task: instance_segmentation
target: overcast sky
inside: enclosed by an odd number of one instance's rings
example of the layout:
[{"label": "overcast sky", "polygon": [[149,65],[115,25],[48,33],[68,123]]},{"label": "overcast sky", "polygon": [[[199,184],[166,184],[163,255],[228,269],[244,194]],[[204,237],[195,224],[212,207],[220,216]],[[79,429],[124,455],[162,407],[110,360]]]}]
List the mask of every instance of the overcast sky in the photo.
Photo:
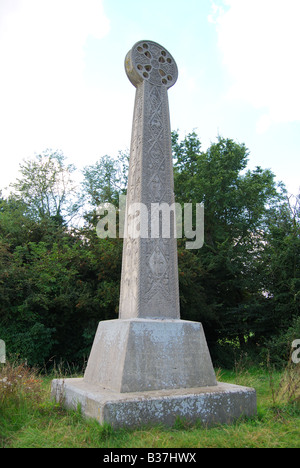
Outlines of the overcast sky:
[{"label": "overcast sky", "polygon": [[258,165],[272,170],[286,185],[289,192],[296,194],[299,188],[300,158],[300,63],[299,59],[300,31],[299,24],[300,0],[153,0],[149,1],[129,0],[0,0],[0,154],[1,158],[0,189],[14,181],[21,161],[48,148],[62,150],[70,162],[80,169],[85,165],[95,163],[100,156],[107,154],[117,157],[118,151],[129,148],[135,90],[126,76],[124,69],[124,57],[135,42],[144,39],[155,41],[167,48],[176,60],[179,70],[178,82],[169,91],[172,130],[178,129],[182,136],[194,130],[198,133],[205,149],[219,134],[245,144],[250,150],[249,169]]}]

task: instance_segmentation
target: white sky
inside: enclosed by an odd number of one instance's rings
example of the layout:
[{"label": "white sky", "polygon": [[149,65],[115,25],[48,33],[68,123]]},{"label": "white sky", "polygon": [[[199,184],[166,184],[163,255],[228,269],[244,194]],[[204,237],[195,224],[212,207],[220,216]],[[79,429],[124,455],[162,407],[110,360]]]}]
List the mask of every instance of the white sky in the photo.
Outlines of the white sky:
[{"label": "white sky", "polygon": [[144,3],[139,0],[0,0],[0,154],[1,158],[0,189],[14,181],[21,160],[47,148],[60,149],[79,168],[93,163],[105,153],[116,157],[119,151],[129,147],[135,90],[126,77],[123,64],[126,53],[137,40],[147,39],[159,42],[169,50],[176,60],[179,70],[179,80],[169,92],[172,129],[179,129],[182,135],[196,129],[205,149],[219,134],[246,144],[250,151],[249,167],[253,168],[257,165],[271,169],[286,185],[289,191],[296,194],[299,187],[300,157],[300,64],[299,57],[300,35],[300,0],[154,0]]}]

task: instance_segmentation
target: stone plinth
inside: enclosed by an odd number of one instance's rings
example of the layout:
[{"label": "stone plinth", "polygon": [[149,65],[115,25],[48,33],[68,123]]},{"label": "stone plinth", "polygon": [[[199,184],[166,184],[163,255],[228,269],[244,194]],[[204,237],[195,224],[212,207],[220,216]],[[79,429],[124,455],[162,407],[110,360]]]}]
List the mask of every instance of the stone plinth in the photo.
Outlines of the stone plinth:
[{"label": "stone plinth", "polygon": [[183,421],[195,422],[200,420],[203,424],[208,425],[223,423],[227,424],[243,416],[250,417],[256,414],[256,393],[254,389],[221,382],[211,387],[151,391],[145,392],[119,393],[103,388],[98,385],[88,383],[83,379],[75,378],[63,380],[54,380],[52,384],[52,395],[59,401],[63,397],[67,407],[76,409],[79,403],[84,416],[96,419],[101,425],[105,422],[116,428],[123,427],[137,427],[143,425],[163,424],[171,427],[179,417]]},{"label": "stone plinth", "polygon": [[95,384],[120,393],[129,392],[139,392],[155,390],[209,386],[216,385],[216,379],[201,323],[179,320],[168,320],[134,319],[122,320],[100,321],[84,377],[87,383]]}]

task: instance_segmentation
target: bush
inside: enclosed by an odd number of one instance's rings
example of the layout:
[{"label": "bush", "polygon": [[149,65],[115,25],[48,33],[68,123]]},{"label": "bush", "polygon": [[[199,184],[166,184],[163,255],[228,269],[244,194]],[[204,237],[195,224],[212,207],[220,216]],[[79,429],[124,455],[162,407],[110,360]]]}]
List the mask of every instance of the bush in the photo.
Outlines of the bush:
[{"label": "bush", "polygon": [[274,336],[266,342],[261,354],[264,357],[269,356],[270,362],[275,365],[280,367],[285,366],[291,357],[292,349],[292,342],[296,339],[300,339],[300,316],[293,318],[292,326],[278,334]]},{"label": "bush", "polygon": [[37,323],[29,325],[27,330],[23,324],[22,328],[19,323],[5,328],[0,327],[0,336],[6,343],[6,349],[8,356],[18,356],[18,358],[24,361],[31,366],[42,366],[49,356],[49,353],[53,345],[52,335],[55,329],[46,328],[42,323]]}]

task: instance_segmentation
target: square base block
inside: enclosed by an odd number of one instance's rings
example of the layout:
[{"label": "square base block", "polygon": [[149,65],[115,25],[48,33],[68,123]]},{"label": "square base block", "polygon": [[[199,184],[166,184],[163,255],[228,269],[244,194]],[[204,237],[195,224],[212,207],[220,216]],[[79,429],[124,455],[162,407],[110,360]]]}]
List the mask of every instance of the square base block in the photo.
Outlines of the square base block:
[{"label": "square base block", "polygon": [[164,319],[117,319],[100,322],[94,340],[84,377],[85,382],[109,389],[117,393],[126,393],[183,388],[203,387],[216,385],[216,379],[203,328],[201,323],[192,321]]},{"label": "square base block", "polygon": [[101,425],[105,422],[115,428],[122,427],[136,427],[147,424],[153,425],[160,424],[172,426],[178,417],[191,422],[199,420],[204,424],[209,425],[220,423],[230,423],[240,417],[245,416],[250,417],[256,415],[256,393],[254,389],[225,383],[218,383],[214,386],[208,387],[203,387],[128,393],[119,393],[88,383],[81,378],[74,378],[70,379],[57,379],[52,381],[52,396],[58,401],[63,401],[66,407],[76,409],[79,404],[84,415],[97,420]]}]

